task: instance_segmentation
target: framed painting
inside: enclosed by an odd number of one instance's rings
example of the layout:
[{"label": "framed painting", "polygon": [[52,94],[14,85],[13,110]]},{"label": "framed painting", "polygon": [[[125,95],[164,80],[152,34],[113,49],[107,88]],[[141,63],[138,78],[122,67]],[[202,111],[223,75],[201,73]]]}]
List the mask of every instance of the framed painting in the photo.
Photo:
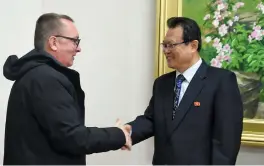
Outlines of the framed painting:
[{"label": "framed painting", "polygon": [[210,65],[223,68],[234,71],[236,75],[244,107],[244,115],[242,141],[242,145],[259,146],[264,146],[264,71],[264,5],[263,0],[199,0],[199,4],[196,0],[156,0],[156,28],[155,73],[155,78],[173,70],[168,68],[165,58],[159,45],[162,41],[167,30],[166,22],[168,18],[176,16],[182,16],[189,17],[197,21],[202,31],[202,41],[203,45],[200,54],[203,59]]}]

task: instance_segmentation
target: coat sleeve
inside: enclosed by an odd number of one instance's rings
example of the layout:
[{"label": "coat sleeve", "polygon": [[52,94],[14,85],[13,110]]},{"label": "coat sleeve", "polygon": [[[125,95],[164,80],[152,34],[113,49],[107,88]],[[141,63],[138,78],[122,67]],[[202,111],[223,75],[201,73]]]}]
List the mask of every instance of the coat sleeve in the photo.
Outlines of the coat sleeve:
[{"label": "coat sleeve", "polygon": [[69,93],[62,83],[56,78],[47,78],[43,77],[32,84],[31,89],[29,93],[31,94],[31,105],[33,105],[32,112],[34,117],[38,123],[41,129],[46,136],[54,150],[57,150],[58,152],[65,153],[76,155],[82,155],[103,152],[120,149],[125,143],[125,136],[122,130],[116,127],[103,128],[91,127],[86,127],[81,123],[82,121],[78,112],[77,106],[73,98]]},{"label": "coat sleeve", "polygon": [[154,111],[155,93],[156,82],[155,80],[153,87],[153,93],[148,106],[143,115],[138,116],[134,121],[127,123],[132,126],[132,132],[131,136],[133,145],[145,140],[153,136],[154,134],[154,123],[153,125]]},{"label": "coat sleeve", "polygon": [[243,121],[243,106],[235,74],[233,73],[229,73],[222,79],[217,92],[214,105],[214,116],[213,135],[212,146],[213,144],[212,155],[212,165],[233,165],[236,163],[236,159],[240,148],[240,144],[242,131]]}]

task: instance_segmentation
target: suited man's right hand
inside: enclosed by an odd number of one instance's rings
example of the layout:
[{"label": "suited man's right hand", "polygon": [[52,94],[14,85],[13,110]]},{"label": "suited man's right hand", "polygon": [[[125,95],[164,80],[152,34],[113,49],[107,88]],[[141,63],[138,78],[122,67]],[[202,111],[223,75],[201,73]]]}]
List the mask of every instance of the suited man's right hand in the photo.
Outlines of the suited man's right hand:
[{"label": "suited man's right hand", "polygon": [[122,125],[120,119],[117,119],[116,123],[116,127],[120,128],[124,133],[124,134],[126,138],[126,142],[125,144],[122,148],[123,151],[125,149],[130,151],[132,146],[132,140],[130,136],[131,128],[131,126],[129,125]]},{"label": "suited man's right hand", "polygon": [[[132,148],[132,143],[131,132],[132,128],[131,125],[126,124],[126,125],[123,126],[125,129],[129,134],[131,142],[131,146]],[[120,149],[125,150],[131,150],[131,148],[126,147],[128,146],[124,146]]]}]

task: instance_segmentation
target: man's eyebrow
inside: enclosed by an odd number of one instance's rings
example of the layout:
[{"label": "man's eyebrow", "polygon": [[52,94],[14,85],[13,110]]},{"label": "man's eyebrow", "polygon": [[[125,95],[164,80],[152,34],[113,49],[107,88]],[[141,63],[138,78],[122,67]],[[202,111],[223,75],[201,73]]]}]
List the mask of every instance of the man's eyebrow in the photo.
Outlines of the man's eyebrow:
[{"label": "man's eyebrow", "polygon": [[173,43],[175,41],[169,40],[164,40],[161,42],[165,43],[163,42],[168,43]]}]

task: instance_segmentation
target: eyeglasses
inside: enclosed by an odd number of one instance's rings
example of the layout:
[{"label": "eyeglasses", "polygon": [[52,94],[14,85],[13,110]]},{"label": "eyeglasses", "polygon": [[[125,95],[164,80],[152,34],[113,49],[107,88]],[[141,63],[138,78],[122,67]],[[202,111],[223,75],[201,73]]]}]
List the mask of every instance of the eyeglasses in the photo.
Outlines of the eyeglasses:
[{"label": "eyeglasses", "polygon": [[186,41],[178,43],[172,43],[174,44],[170,43],[161,43],[160,45],[164,51],[165,48],[166,49],[172,49],[176,46],[184,43],[189,43]]},{"label": "eyeglasses", "polygon": [[77,47],[78,47],[81,39],[77,38],[73,38],[60,35],[56,35],[55,37],[60,37],[73,41],[76,46]]}]

